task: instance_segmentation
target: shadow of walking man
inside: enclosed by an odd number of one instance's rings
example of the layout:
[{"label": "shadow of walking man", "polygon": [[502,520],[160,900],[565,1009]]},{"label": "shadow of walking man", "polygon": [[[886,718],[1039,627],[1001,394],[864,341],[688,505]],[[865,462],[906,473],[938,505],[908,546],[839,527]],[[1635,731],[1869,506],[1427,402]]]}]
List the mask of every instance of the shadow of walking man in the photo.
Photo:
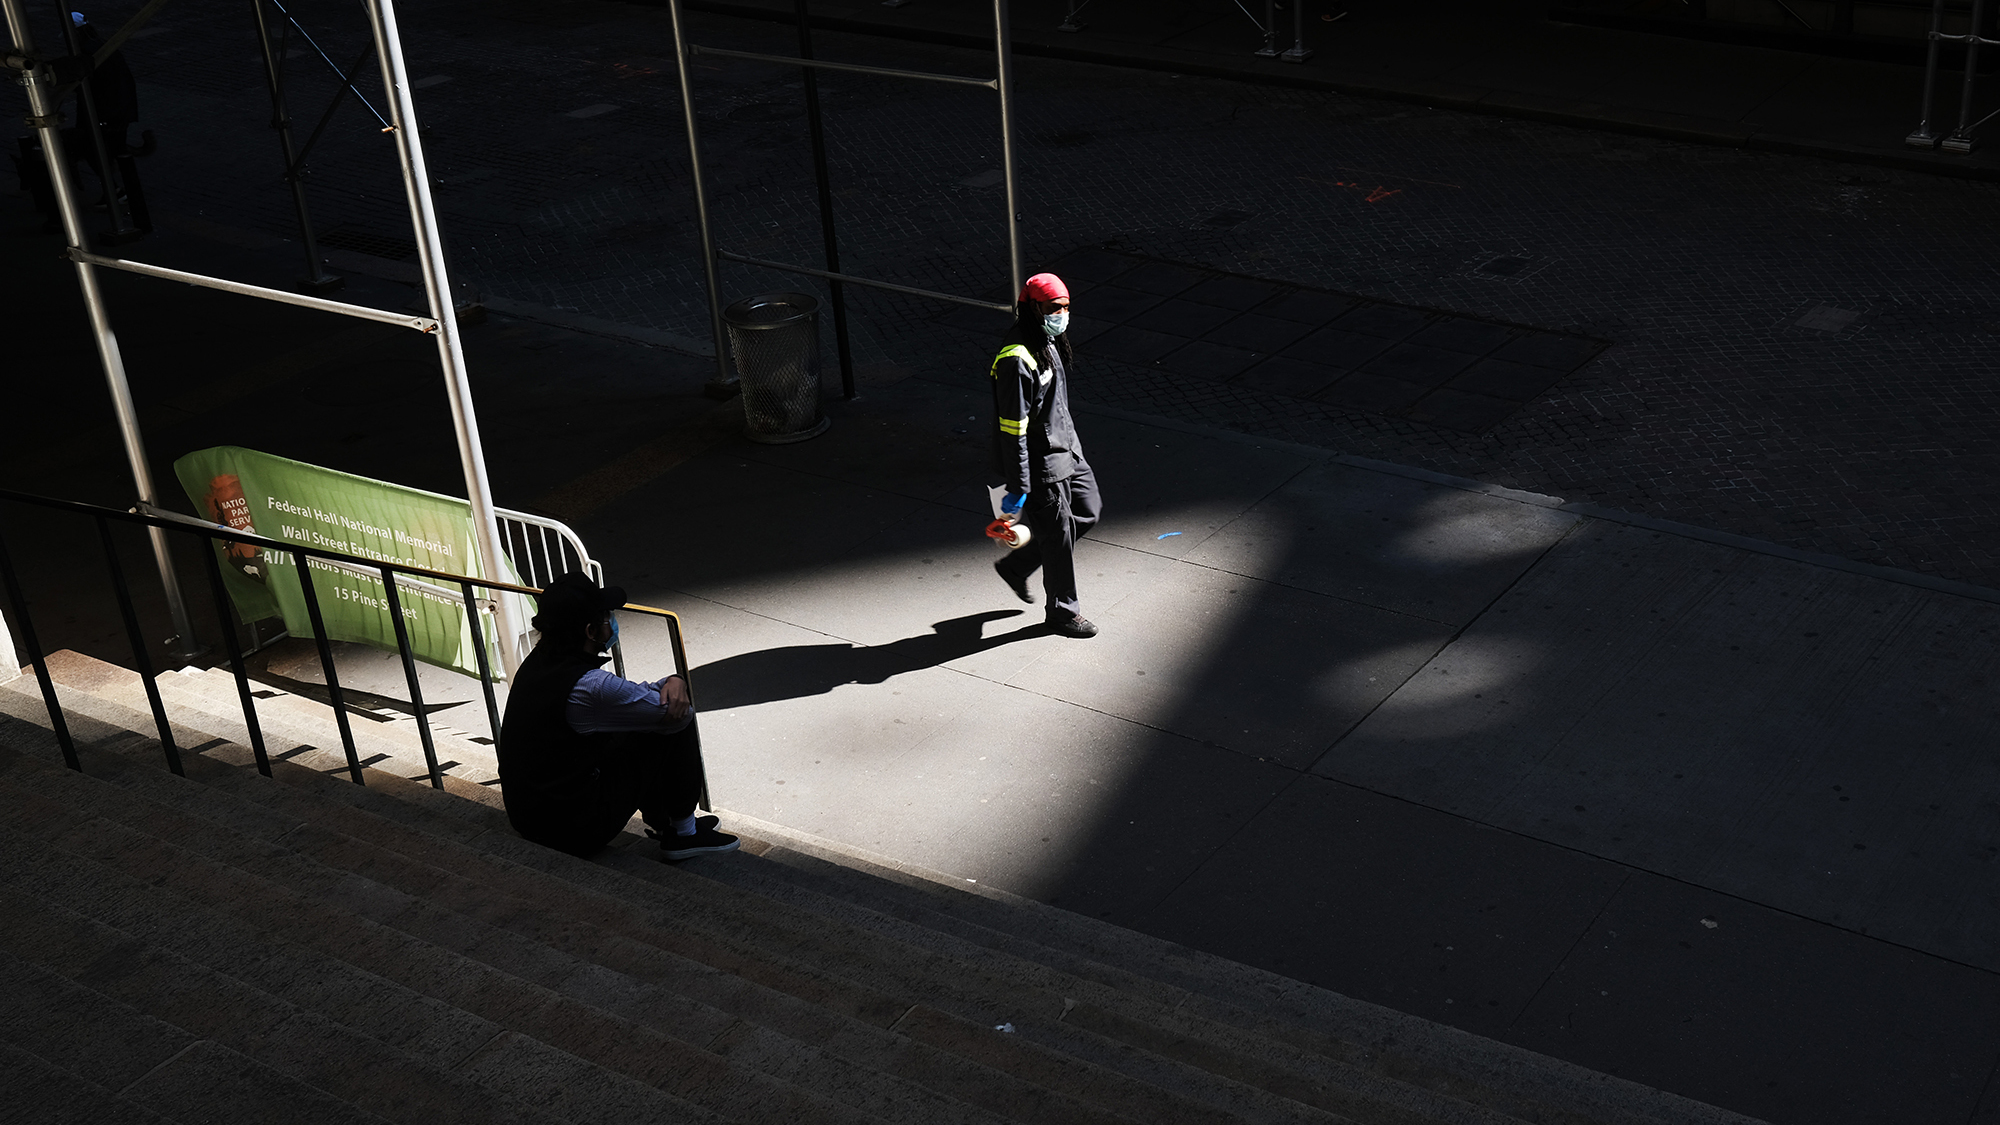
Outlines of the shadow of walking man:
[{"label": "shadow of walking man", "polygon": [[691,677],[702,712],[713,712],[774,701],[823,694],[846,684],[879,684],[896,675],[942,664],[948,661],[1050,632],[1041,621],[989,637],[982,634],[986,623],[1021,616],[1022,610],[995,610],[937,622],[930,633],[876,646],[859,646],[843,643],[792,646],[754,651],[696,667]]}]

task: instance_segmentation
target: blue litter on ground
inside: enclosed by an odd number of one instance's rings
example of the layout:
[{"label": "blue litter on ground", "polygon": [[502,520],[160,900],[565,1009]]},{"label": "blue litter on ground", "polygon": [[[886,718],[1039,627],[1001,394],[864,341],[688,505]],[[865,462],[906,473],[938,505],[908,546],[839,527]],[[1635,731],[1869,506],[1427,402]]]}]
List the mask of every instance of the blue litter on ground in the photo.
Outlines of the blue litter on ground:
[{"label": "blue litter on ground", "polygon": [[1156,537],[1156,541],[1171,537],[1182,535],[1182,532],[1175,531],[1162,534]]}]

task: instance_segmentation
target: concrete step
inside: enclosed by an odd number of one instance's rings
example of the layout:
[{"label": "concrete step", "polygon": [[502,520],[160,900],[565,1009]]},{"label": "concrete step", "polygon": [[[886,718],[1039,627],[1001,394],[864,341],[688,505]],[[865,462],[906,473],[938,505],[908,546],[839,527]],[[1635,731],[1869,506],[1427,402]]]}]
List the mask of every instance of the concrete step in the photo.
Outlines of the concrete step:
[{"label": "concrete step", "polygon": [[0,978],[7,982],[8,1003],[0,1009],[0,1035],[10,1045],[55,1067],[82,1076],[125,1101],[166,1118],[194,1122],[214,1121],[220,1105],[233,1120],[298,1122],[304,1125],[386,1125],[384,1119],[220,1044],[190,1034],[77,983],[0,951]]},{"label": "concrete step", "polygon": [[[690,896],[671,870],[649,858],[631,857],[634,874],[661,882],[667,918],[653,917],[630,901],[634,888],[618,879],[589,875],[586,865],[556,856],[556,871],[529,872],[522,863],[550,862],[552,854],[504,834],[467,843],[445,840],[417,828],[325,814],[319,822],[339,831],[342,854],[318,856],[330,866],[353,868],[366,861],[372,877],[467,913],[482,909],[515,910],[491,903],[495,891],[506,891],[517,901],[556,904],[570,926],[584,921],[630,938],[658,944],[666,926],[681,930],[680,941],[702,941],[701,959],[713,964],[716,954],[790,968],[824,986],[838,983],[826,970],[837,965],[840,977],[937,1007],[980,1029],[1011,1022],[1026,1041],[1040,1041],[1067,1058],[1085,1060],[1150,1086],[1172,1091],[1250,1120],[1310,1120],[1311,1111],[1291,1098],[1279,1098],[1199,1065],[1216,1057],[1216,1046],[1181,1050],[1181,1059],[1131,1050],[1136,1044],[1062,1022],[1064,980],[1009,980],[971,962],[945,965],[935,953],[801,916],[772,912],[767,901],[718,901],[713,891]],[[380,855],[351,855],[356,838],[404,856],[418,864],[395,876]],[[1176,1040],[1171,1026],[1133,1026],[1140,1038],[1160,1043]],[[1048,1008],[1046,1027],[1014,1020],[1026,1004]],[[439,871],[465,876],[462,887],[438,882]],[[1121,1104],[1151,1095],[1147,1089],[1130,1089],[1121,1094]],[[598,896],[577,895],[576,886],[590,876]],[[1108,1030],[1119,1025],[1108,1017],[1097,1022]]]},{"label": "concrete step", "polygon": [[[668,993],[652,997],[642,1010],[657,1026],[685,1037],[692,1027],[723,1038],[722,1045],[710,1041],[707,1047],[740,1061],[753,1056],[764,1060],[766,1072],[813,1089],[839,1091],[839,1099],[889,1121],[980,1120],[988,1116],[957,1099],[945,1098],[903,1079],[877,1073],[683,997]],[[207,791],[199,802],[200,811],[211,819],[229,814],[214,804],[218,795],[249,803],[237,822],[246,828],[271,817],[290,845],[323,860],[362,859],[375,872],[394,857],[379,855],[356,857],[357,842],[395,840],[411,851],[435,852],[437,837],[323,795],[272,782],[240,770],[228,770],[234,777],[216,776],[197,764]],[[350,786],[337,785],[333,793],[408,814],[407,804]],[[119,772],[118,780],[162,785],[159,773],[140,764]],[[317,790],[328,788],[323,781],[280,768],[280,772]],[[482,887],[493,888],[508,872],[474,874]],[[290,830],[301,822],[329,830],[321,838]],[[601,1004],[608,974],[589,974]],[[620,1012],[630,1018],[639,1012]]]},{"label": "concrete step", "polygon": [[[124,753],[135,753],[151,764],[164,765],[164,757],[157,744],[156,727],[137,675],[69,652],[52,655],[51,664],[72,656],[71,669],[88,668],[96,680],[104,668],[124,674],[108,696],[57,681],[56,688],[76,739]],[[461,799],[437,801],[427,806],[432,811],[477,825],[506,824],[499,787],[481,784],[447,773],[444,792]],[[245,735],[240,713],[229,719],[187,708],[169,707],[169,720],[179,748],[213,750],[226,743],[244,746],[237,738]],[[43,734],[28,736],[58,753],[36,677],[30,669],[21,678],[0,686],[0,713],[41,729]],[[270,757],[344,779],[349,778],[349,768],[335,730],[330,749],[313,744],[266,740]],[[363,766],[379,785],[390,779],[398,782],[421,776],[422,769],[410,770],[408,761],[390,759],[377,763],[387,769]],[[253,755],[243,748],[242,762],[251,763]]]},{"label": "concrete step", "polygon": [[[644,951],[656,975],[674,989],[567,959],[522,938],[508,947],[505,933],[489,936],[481,954],[525,972],[530,968],[548,984],[631,1019],[671,1030],[688,1023],[687,1007],[701,997],[720,1006],[708,1013],[722,1020],[710,1049],[775,1070],[806,1071],[833,1089],[852,1089],[855,1058],[899,1079],[904,1087],[890,1092],[922,1111],[926,1099],[909,1095],[911,1084],[952,1091],[942,1113],[915,1119],[980,1121],[983,1114],[964,1102],[996,1107],[1014,1121],[1122,1121],[1001,1073],[728,974],[692,962],[674,961],[656,949]],[[278,777],[338,802],[352,802],[412,817],[417,805],[459,803],[426,787],[371,773],[367,789],[279,763]],[[504,993],[508,982],[484,975],[470,982],[454,977],[461,993],[484,999]],[[130,775],[164,785],[176,780],[152,766],[153,752],[142,746]],[[248,789],[270,795],[287,789],[240,770]],[[389,969],[422,959],[421,947],[387,955]],[[205,774],[204,760],[190,757],[190,773]],[[407,802],[384,795],[388,787],[400,787]],[[902,1010],[889,1004],[884,1022],[892,1021]],[[103,773],[109,763],[91,760],[89,768]],[[217,750],[247,757],[247,752],[227,747]],[[336,935],[330,941],[336,949],[348,935]],[[307,926],[308,941],[324,932]],[[368,923],[354,940],[367,939]]]},{"label": "concrete step", "polygon": [[[658,993],[626,1016],[648,1015],[656,1027],[696,1039],[714,1037],[708,1048],[740,1065],[763,1059],[765,1072],[811,1089],[827,1090],[886,1121],[1002,1120],[902,1079],[876,1074],[805,1043],[792,1041],[672,993]],[[448,1048],[485,1042],[500,1028],[341,964],[321,962],[309,970],[316,982],[344,970],[339,996],[365,993],[367,1000],[343,1005],[337,1015],[352,1025],[356,1014],[385,1009],[406,1013],[427,1003],[465,1018],[470,1028],[441,1028],[406,1015],[388,1030],[397,1041],[420,1033],[427,1040],[449,1039]],[[205,786],[191,786],[142,763],[90,761],[92,771],[114,784],[133,781],[146,788],[178,786],[201,791],[193,803],[208,815],[227,815]],[[314,959],[312,954],[280,945],[254,965],[258,985],[279,989],[308,970],[291,967],[293,961]],[[238,818],[241,827],[267,840],[285,836],[303,822],[250,803]],[[202,950],[271,946],[278,939],[240,927],[202,942]],[[610,997],[630,1000],[609,981],[610,973],[570,973],[568,982],[601,1002]],[[293,801],[342,808],[336,801],[312,802],[301,794],[251,774],[250,789],[290,794]],[[263,971],[271,961],[283,961],[283,971]],[[205,763],[191,762],[191,773],[206,774]],[[341,784],[336,792],[367,792]],[[323,984],[311,993],[315,998],[332,986]],[[365,1025],[365,1029],[381,1038],[386,1033]],[[177,929],[166,940],[184,937]],[[240,973],[232,964],[216,966]],[[363,815],[349,808],[350,817]]]},{"label": "concrete step", "polygon": [[[220,828],[192,823],[176,825],[176,855],[136,854],[138,841],[114,841],[124,828],[105,829],[73,846],[103,850],[123,864],[144,864],[152,877],[192,883],[191,861],[222,850],[235,857],[237,887],[213,887],[201,900],[212,908],[228,910],[246,872],[299,896],[284,908],[295,916],[328,899],[409,935],[465,951],[518,975],[560,978],[590,964],[655,979],[675,979],[693,968],[784,983],[784,990],[819,1007],[877,1023],[943,1052],[965,1058],[1127,1120],[1109,1107],[1137,1108],[1139,1120],[1214,1121],[1231,1119],[1208,1107],[1016,1038],[994,1034],[989,1023],[977,1023],[859,986],[811,963],[788,961],[739,938],[705,934],[672,915],[654,912],[629,926],[639,933],[613,934],[582,919],[628,909],[611,899],[568,892],[562,883],[524,868],[489,863],[475,882],[374,849],[350,837],[303,827],[285,836],[293,852],[267,845],[260,849]],[[507,836],[493,842],[568,861],[583,872],[619,877]],[[525,878],[547,902],[501,893]],[[119,821],[137,824],[156,814],[142,807],[121,808]],[[330,911],[316,925],[336,928],[355,919]],[[590,1023],[597,1011],[578,1004],[569,1023]],[[838,1121],[840,1115],[821,1105],[811,1115],[814,1120]],[[308,847],[332,864],[314,863],[304,855]],[[367,872],[367,879],[342,871],[348,865]]]},{"label": "concrete step", "polygon": [[[626,1120],[631,1114],[671,1121],[710,1122],[726,1120],[635,1078],[614,1072],[494,1020],[492,1034],[468,1047],[459,1069],[463,1077],[486,1086],[545,1116],[582,1122]],[[219,946],[214,905],[178,893],[155,877],[133,878],[117,863],[100,863],[37,838],[0,828],[0,873],[26,892],[162,944],[169,940],[191,941],[213,949]],[[355,958],[395,969],[399,975],[453,980],[467,991],[482,991],[520,1002],[520,990],[509,997],[501,975],[470,972],[463,958],[410,941],[396,942],[391,932],[387,940],[351,948]],[[242,911],[256,918],[291,918],[300,901],[275,898],[266,887],[238,872],[234,881]],[[270,946],[299,945],[274,928],[253,933],[249,941],[226,946],[231,956],[254,957]],[[77,826],[77,830],[112,839],[124,834],[113,822],[100,818]],[[19,792],[0,786],[10,812],[25,805]],[[192,859],[158,843],[171,863],[192,864]],[[246,928],[244,919],[225,917],[222,921]]]},{"label": "concrete step", "polygon": [[[1304,1052],[1335,1066],[1343,1092],[1388,1104],[1340,1110],[1370,1120],[1397,1120],[1395,1112],[1445,1113],[1453,1103],[1536,1122],[1656,1122],[1665,1125],[1741,1125],[1750,1119],[1705,1104],[1619,1079],[986,887],[976,886],[779,826],[736,815],[731,821],[759,841],[754,847],[764,866],[687,866],[689,873],[729,881],[807,909],[836,913],[864,926],[869,915],[890,920],[907,939],[930,940],[941,950],[962,943],[1034,961],[1125,993],[1142,994],[1212,1028],[1234,1028],[1280,1046],[1278,1058]],[[1069,1018],[1091,1020],[1097,1015],[1081,1007]]]},{"label": "concrete step", "polygon": [[[226,670],[190,669],[159,674],[154,680],[172,723],[200,736],[191,743],[197,745],[219,738],[248,746],[248,736],[233,675]],[[268,752],[279,757],[306,747],[324,751],[344,761],[344,748],[331,707],[268,685],[253,683],[253,696]],[[131,727],[143,733],[154,729],[142,678],[136,672],[66,649],[49,655],[45,665],[67,708],[72,692],[123,707],[142,720]],[[427,766],[413,718],[348,709],[357,755],[364,762],[408,778],[427,776]],[[455,763],[442,772],[479,785],[498,780],[497,756],[491,747],[434,727],[433,742],[440,764]],[[10,686],[17,690],[35,690],[31,678]]]},{"label": "concrete step", "polygon": [[[1461,1087],[1454,1095],[1392,1077],[1398,1064],[1364,1056],[1361,1065],[1245,1028],[1194,1015],[1184,1009],[1187,991],[1036,943],[1032,937],[1002,933],[952,915],[946,889],[885,892],[875,876],[828,864],[832,871],[818,871],[816,859],[762,840],[757,864],[689,865],[689,872],[898,941],[918,944],[939,955],[972,964],[1002,967],[1009,976],[1036,979],[1065,993],[1056,1028],[1089,1030],[1102,1038],[1146,1050],[1343,1117],[1379,1125],[1413,1125],[1447,1121],[1475,1125],[1506,1125],[1523,1119],[1495,1109]],[[1043,1026],[1026,1024],[1031,1034],[1047,1032]],[[805,871],[790,865],[803,860]]]},{"label": "concrete step", "polygon": [[[327,749],[339,749],[338,730],[330,704],[252,677],[251,685],[261,723],[276,723],[290,737]],[[424,760],[416,716],[392,708],[370,708],[349,702],[350,726],[356,736],[387,747],[403,776],[420,777]],[[205,669],[189,668],[157,676],[163,695],[210,715],[241,722],[241,701],[233,674],[227,667]],[[456,727],[434,714],[429,723],[435,751],[445,773],[479,784],[492,784],[498,781],[497,753],[491,742]],[[416,764],[416,770],[403,771],[402,763]],[[241,744],[248,745],[246,738],[231,738]]]},{"label": "concrete step", "polygon": [[120,1096],[93,1081],[5,1042],[0,1044],[0,1087],[4,1087],[10,1107],[4,1120],[34,1122],[40,1125],[174,1125],[173,1120]]},{"label": "concrete step", "polygon": [[[390,1046],[345,1024],[237,978],[40,897],[10,888],[0,890],[0,948],[17,960],[59,976],[199,1038],[211,1040],[355,1106],[408,1125],[482,1125],[561,1125],[565,1119],[526,1109],[509,1098],[452,1073],[493,1039],[456,1043],[454,1051],[420,1053]],[[263,948],[253,945],[236,949],[238,963],[265,960]],[[330,966],[292,960],[297,969],[319,975]]]},{"label": "concrete step", "polygon": [[[27,814],[19,819],[27,837],[0,829],[0,837],[24,852],[41,844],[44,864],[58,864],[61,854],[98,864],[97,882],[120,872],[149,880],[190,900],[185,910],[220,913],[239,921],[281,914],[287,921],[273,931],[297,939],[294,927],[356,930],[357,915],[379,914],[436,938],[471,939],[446,911],[400,895],[355,874],[323,867],[301,851],[209,822],[68,770],[11,770],[0,778],[0,796]],[[860,1124],[869,1118],[760,1074],[734,1068],[720,1057],[524,984],[493,980],[472,999],[460,981],[454,1003],[504,1025],[518,1064],[570,1074],[563,1087],[591,1091],[597,1103],[616,1093],[624,1108],[677,1119],[721,1119],[755,1122],[809,1120]],[[36,805],[73,809],[84,797],[102,816],[81,826],[46,815]],[[459,973],[467,967],[445,947],[428,951],[431,973]],[[611,1106],[583,1105],[583,1120],[608,1120]],[[302,824],[288,838],[317,832]],[[36,889],[57,898],[45,881]],[[343,945],[319,951],[336,956]]]}]

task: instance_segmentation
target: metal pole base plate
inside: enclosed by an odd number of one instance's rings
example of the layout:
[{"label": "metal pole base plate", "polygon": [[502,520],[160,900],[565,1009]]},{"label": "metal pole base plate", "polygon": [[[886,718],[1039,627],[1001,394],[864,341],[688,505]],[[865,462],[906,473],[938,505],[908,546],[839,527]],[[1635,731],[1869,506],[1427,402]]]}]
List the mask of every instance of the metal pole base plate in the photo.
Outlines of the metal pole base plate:
[{"label": "metal pole base plate", "polygon": [[1293,48],[1282,53],[1279,57],[1281,61],[1288,63],[1301,64],[1313,56],[1314,52],[1310,49],[1298,48]]},{"label": "metal pole base plate", "polygon": [[1938,146],[1943,151],[1961,155],[1969,154],[1974,150],[1975,142],[1970,136],[1954,136],[1945,138]]},{"label": "metal pole base plate", "polygon": [[1924,149],[1934,149],[1938,141],[1936,135],[1924,130],[1917,130],[1906,136],[1904,142],[1906,146]]}]

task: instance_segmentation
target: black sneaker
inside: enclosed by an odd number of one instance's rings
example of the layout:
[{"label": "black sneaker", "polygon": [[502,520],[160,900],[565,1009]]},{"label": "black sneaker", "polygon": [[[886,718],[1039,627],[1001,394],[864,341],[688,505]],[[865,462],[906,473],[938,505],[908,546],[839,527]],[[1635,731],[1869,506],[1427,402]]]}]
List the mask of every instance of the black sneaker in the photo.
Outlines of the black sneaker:
[{"label": "black sneaker", "polygon": [[715,830],[713,818],[702,818],[712,823],[698,825],[696,832],[690,835],[661,835],[660,842],[662,858],[669,861],[682,861],[701,855],[720,853],[737,850],[740,845],[739,837]]},{"label": "black sneaker", "polygon": [[1006,560],[1004,558],[995,562],[994,567],[997,573],[1022,602],[1033,604],[1036,600],[1036,596],[1030,588],[1026,577],[1017,577],[1010,574],[1003,565]]},{"label": "black sneaker", "polygon": [[1099,630],[1095,624],[1079,615],[1062,617],[1051,615],[1047,621],[1049,628],[1058,634],[1077,639],[1089,638],[1098,634]]}]

